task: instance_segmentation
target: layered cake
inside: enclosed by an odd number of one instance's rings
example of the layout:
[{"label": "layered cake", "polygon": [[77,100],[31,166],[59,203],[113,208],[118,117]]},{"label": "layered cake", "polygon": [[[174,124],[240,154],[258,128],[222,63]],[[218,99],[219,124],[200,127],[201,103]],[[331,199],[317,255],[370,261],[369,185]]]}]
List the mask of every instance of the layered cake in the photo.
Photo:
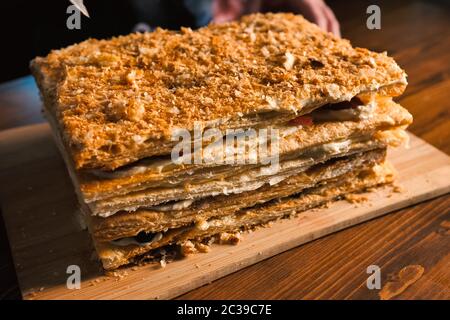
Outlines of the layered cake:
[{"label": "layered cake", "polygon": [[392,99],[403,92],[407,84],[405,72],[386,54],[353,47],[350,42],[325,32],[297,14],[250,14],[234,22],[210,25],[194,31],[185,27],[178,31],[158,29],[151,33],[137,33],[106,40],[88,40],[34,59],[30,66],[43,98],[44,110],[70,174],[99,257],[107,270],[140,261],[160,248],[178,248],[184,253],[200,251],[214,240],[234,240],[239,232],[282,218],[287,218],[309,209],[341,198],[345,195],[393,182],[394,170],[385,160],[387,146],[400,146],[408,139],[405,129],[412,121],[412,116]]}]

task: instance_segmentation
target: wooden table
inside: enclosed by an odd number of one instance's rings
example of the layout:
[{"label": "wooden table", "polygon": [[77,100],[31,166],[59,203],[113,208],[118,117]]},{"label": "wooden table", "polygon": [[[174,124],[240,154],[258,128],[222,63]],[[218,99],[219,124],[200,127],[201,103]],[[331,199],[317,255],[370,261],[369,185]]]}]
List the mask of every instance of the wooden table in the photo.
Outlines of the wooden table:
[{"label": "wooden table", "polygon": [[[374,264],[381,268],[382,280],[395,279],[402,268],[417,264],[424,268],[424,274],[395,298],[404,299],[450,299],[450,194],[433,200],[402,210],[312,242],[278,255],[181,296],[184,299],[341,299],[378,299],[378,290],[367,290],[366,283],[368,266]],[[450,154],[450,41],[450,6],[442,1],[377,1],[382,11],[382,29],[373,31],[366,29],[366,8],[373,1],[360,1],[354,5],[341,1],[329,1],[341,22],[343,35],[357,45],[367,47],[377,51],[388,51],[408,73],[410,85],[399,101],[404,106],[414,115],[415,121],[409,130],[445,152]],[[40,113],[40,103],[37,90],[32,79],[27,77],[0,85],[0,130],[44,121]],[[0,298],[20,298],[20,294],[2,220],[0,226]]]}]

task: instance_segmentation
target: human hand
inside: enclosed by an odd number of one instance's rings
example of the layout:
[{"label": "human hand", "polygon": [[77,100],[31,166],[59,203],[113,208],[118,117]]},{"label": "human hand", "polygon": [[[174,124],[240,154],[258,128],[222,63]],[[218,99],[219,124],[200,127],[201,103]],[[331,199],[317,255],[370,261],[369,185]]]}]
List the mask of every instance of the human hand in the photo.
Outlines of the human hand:
[{"label": "human hand", "polygon": [[243,14],[260,11],[262,9],[269,11],[273,11],[288,10],[297,13],[303,14],[305,18],[316,24],[323,29],[333,33],[337,36],[340,36],[340,31],[339,24],[333,12],[323,0],[245,0],[213,0],[213,21],[219,23],[233,20],[238,18]]},{"label": "human hand", "polygon": [[213,22],[220,23],[234,20],[240,17],[244,12],[244,1],[240,0],[213,0],[212,7]]},{"label": "human hand", "polygon": [[339,23],[335,16],[333,12],[323,0],[288,0],[287,3],[292,10],[296,13],[301,13],[304,17],[312,22],[316,23],[319,27],[340,37],[340,28]]}]

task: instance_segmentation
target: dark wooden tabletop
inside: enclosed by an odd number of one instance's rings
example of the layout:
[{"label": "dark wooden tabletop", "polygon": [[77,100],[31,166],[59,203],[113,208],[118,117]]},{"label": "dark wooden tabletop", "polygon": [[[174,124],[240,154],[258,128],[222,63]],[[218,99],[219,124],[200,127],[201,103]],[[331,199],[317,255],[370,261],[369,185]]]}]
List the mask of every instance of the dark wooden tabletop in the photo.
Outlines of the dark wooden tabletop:
[{"label": "dark wooden tabletop", "polygon": [[[379,299],[379,291],[366,289],[367,266],[374,265],[380,266],[382,286],[389,282],[402,281],[402,274],[411,276],[415,280],[410,286],[400,286],[394,299],[450,299],[450,195],[445,195],[325,237],[288,251],[249,267],[181,296],[185,299],[322,299]],[[369,48],[376,51],[388,51],[409,74],[409,86],[405,93],[398,101],[414,115],[414,123],[409,130],[450,155],[450,5],[444,1],[405,1],[401,0],[379,1],[328,1],[341,23],[343,36],[351,40],[354,45]],[[34,83],[30,76],[0,85],[0,130],[44,121],[40,113],[40,100]],[[13,265],[3,221],[0,220],[0,298],[21,298]],[[381,30],[368,30],[366,26],[366,7],[374,2],[381,7]],[[417,272],[423,268],[423,275]]]}]

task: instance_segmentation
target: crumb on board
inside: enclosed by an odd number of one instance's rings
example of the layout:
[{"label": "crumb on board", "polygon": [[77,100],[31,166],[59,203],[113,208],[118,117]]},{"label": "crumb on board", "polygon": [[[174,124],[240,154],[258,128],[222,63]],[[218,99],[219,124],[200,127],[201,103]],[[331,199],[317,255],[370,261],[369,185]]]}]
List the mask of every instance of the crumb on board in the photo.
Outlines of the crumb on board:
[{"label": "crumb on board", "polygon": [[368,197],[360,194],[353,194],[351,193],[349,194],[344,195],[344,199],[350,203],[355,204],[363,203],[364,202],[368,201]]},{"label": "crumb on board", "polygon": [[237,232],[238,233],[231,233],[223,232],[219,234],[219,243],[222,244],[229,244],[236,245],[241,241],[242,237],[241,238],[241,233]]},{"label": "crumb on board", "polygon": [[206,253],[210,251],[210,246],[206,244],[200,243],[201,242],[195,244],[195,246],[196,250],[201,253]]},{"label": "crumb on board", "polygon": [[405,189],[402,185],[396,184],[395,183],[392,187],[392,191],[396,193],[401,193],[405,191]]},{"label": "crumb on board", "polygon": [[180,245],[180,252],[183,256],[187,256],[193,254],[197,252],[197,248],[196,250],[194,243],[192,241],[188,240],[189,241],[186,241],[181,244]]},{"label": "crumb on board", "polygon": [[213,236],[214,237],[210,237],[207,241],[206,243],[209,247],[210,246],[214,243],[216,242],[216,238]]},{"label": "crumb on board", "polygon": [[100,283],[105,281],[109,278],[107,277],[103,277],[101,278],[97,278],[93,280],[92,279],[89,283],[89,286],[95,286]]},{"label": "crumb on board", "polygon": [[[126,277],[128,274],[129,273],[125,270],[115,270],[113,271],[108,271],[105,273],[107,277],[113,278],[117,281],[119,281]],[[96,281],[100,279],[97,279],[93,281]]]}]

